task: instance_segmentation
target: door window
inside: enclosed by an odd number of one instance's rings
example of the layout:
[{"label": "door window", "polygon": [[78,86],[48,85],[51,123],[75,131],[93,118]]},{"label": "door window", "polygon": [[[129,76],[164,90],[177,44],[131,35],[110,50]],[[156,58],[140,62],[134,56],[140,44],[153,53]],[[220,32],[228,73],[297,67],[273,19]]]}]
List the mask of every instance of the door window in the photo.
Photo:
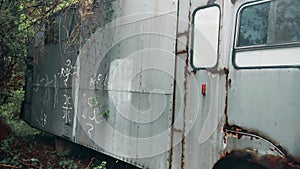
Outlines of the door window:
[{"label": "door window", "polygon": [[245,5],[239,10],[238,17],[238,26],[236,36],[234,64],[238,67],[266,67],[291,66],[300,65],[300,57],[296,57],[300,50],[300,9],[300,1],[290,0],[268,0]]}]

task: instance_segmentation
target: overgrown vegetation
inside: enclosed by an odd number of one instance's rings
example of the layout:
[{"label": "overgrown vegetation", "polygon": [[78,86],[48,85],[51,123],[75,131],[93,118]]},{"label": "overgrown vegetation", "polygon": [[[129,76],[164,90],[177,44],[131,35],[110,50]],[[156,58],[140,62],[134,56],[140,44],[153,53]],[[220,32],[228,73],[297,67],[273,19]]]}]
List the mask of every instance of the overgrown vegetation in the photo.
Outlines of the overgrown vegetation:
[{"label": "overgrown vegetation", "polygon": [[[106,161],[95,158],[95,152],[88,150],[83,151],[75,156],[67,157],[61,155],[55,151],[54,138],[53,136],[32,128],[19,118],[24,94],[25,77],[27,66],[28,45],[32,43],[34,35],[38,30],[33,26],[46,21],[60,11],[71,6],[81,6],[81,11],[81,15],[88,15],[89,9],[84,7],[94,1],[88,0],[0,0],[0,65],[1,69],[0,78],[0,141],[0,168],[85,168],[106,169],[107,165]],[[108,2],[109,14],[112,14],[112,7]],[[98,6],[104,0],[96,1]]]},{"label": "overgrown vegetation", "polygon": [[70,156],[66,156],[56,151],[54,136],[44,133],[29,126],[22,120],[18,116],[21,106],[20,106],[23,99],[24,91],[20,90],[15,90],[10,100],[5,104],[0,106],[1,115],[0,116],[1,121],[0,124],[1,132],[7,130],[6,136],[0,140],[0,168],[24,168],[41,169],[45,168],[52,169],[60,168],[65,169],[65,168],[72,169],[80,168],[91,169],[106,169],[107,164],[97,152],[78,146],[78,152],[75,154]]},{"label": "overgrown vegetation", "polygon": [[32,26],[42,20],[52,15],[57,11],[62,8],[68,6],[73,0],[68,1],[56,0],[50,0],[46,1],[40,0],[39,1],[35,0],[31,1],[23,0],[0,0],[0,65],[2,71],[0,75],[0,85],[1,89],[0,94],[0,104],[8,103],[13,96],[11,91],[19,90],[23,88],[24,83],[24,79],[26,67],[25,63],[27,54],[27,46],[30,41],[30,37],[33,37],[34,31]]},{"label": "overgrown vegetation", "polygon": [[5,104],[0,105],[0,121],[1,133],[0,160],[0,168],[83,168],[87,166],[90,156],[85,156],[88,158],[84,158],[80,156],[68,157],[61,156],[55,149],[54,141],[54,137],[32,128],[26,124],[23,120],[19,118],[19,113],[21,110],[21,105],[24,96],[24,92],[21,88],[17,90],[11,90],[11,95]]},{"label": "overgrown vegetation", "polygon": [[[28,52],[28,45],[34,42],[33,36],[40,31],[35,28],[42,29],[45,24],[54,16],[63,10],[72,7],[76,7],[83,23],[87,21],[92,23],[85,23],[89,26],[82,29],[91,29],[93,32],[99,24],[91,19],[95,10],[107,20],[112,17],[113,11],[111,0],[29,0],[0,0],[0,66],[2,71],[0,75],[0,103],[1,105],[9,102],[10,98],[13,97],[11,91],[20,90],[24,86],[24,82],[26,67],[26,60]],[[75,39],[70,35],[67,41],[71,43]],[[75,36],[81,31],[75,28],[76,32],[72,32]],[[44,48],[41,44],[41,50]]]}]

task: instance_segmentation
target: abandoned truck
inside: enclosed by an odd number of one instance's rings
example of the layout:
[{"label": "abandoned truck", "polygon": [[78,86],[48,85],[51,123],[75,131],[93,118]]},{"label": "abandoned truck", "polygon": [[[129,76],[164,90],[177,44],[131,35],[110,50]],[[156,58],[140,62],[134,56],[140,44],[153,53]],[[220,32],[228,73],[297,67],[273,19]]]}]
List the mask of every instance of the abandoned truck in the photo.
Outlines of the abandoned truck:
[{"label": "abandoned truck", "polygon": [[39,23],[35,28],[37,32],[28,57],[28,65],[25,100],[23,106],[23,119],[32,126],[126,162],[140,168],[167,169],[247,168],[269,168],[274,169],[299,168],[300,150],[300,68],[300,0],[111,0],[105,1],[87,1],[80,6],[75,5],[62,11],[47,21]]}]

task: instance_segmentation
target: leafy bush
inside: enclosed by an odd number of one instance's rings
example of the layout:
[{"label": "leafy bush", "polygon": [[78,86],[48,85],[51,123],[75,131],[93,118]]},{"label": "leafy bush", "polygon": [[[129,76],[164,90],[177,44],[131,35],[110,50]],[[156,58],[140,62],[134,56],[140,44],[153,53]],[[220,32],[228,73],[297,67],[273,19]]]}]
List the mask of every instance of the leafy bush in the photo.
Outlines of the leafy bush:
[{"label": "leafy bush", "polygon": [[19,118],[19,115],[21,111],[21,107],[24,96],[24,90],[22,89],[17,89],[19,90],[11,91],[11,96],[7,102],[6,104],[0,105],[0,118],[4,120],[6,124],[7,125],[11,128],[13,133],[17,135],[22,136],[39,134],[42,133],[38,130],[32,128],[26,124],[23,120]]}]

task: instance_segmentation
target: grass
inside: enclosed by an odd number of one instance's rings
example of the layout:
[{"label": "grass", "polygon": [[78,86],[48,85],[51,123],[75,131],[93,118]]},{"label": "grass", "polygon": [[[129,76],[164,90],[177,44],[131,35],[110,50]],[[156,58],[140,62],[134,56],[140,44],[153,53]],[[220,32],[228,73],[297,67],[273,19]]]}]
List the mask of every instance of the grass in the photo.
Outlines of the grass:
[{"label": "grass", "polygon": [[2,131],[0,151],[0,168],[68,168],[68,169],[85,168],[88,164],[91,157],[85,158],[78,156],[68,157],[60,156],[60,154],[56,152],[54,141],[55,137],[33,128],[26,124],[23,120],[19,118],[22,103],[24,96],[24,90],[17,90],[12,92],[10,97],[6,104],[0,105],[0,131]]},{"label": "grass", "polygon": [[48,134],[36,129],[32,128],[20,118],[19,114],[20,114],[22,102],[24,97],[24,90],[17,90],[12,92],[10,98],[6,104],[0,105],[0,144],[1,142],[0,151],[0,168],[9,169],[15,168],[42,169],[46,168],[51,169],[75,169],[79,168],[90,169],[135,169],[135,167],[107,156],[103,155],[100,153],[84,147],[77,145],[80,151],[81,152],[70,156],[64,156],[56,151],[55,144],[55,136]]}]

